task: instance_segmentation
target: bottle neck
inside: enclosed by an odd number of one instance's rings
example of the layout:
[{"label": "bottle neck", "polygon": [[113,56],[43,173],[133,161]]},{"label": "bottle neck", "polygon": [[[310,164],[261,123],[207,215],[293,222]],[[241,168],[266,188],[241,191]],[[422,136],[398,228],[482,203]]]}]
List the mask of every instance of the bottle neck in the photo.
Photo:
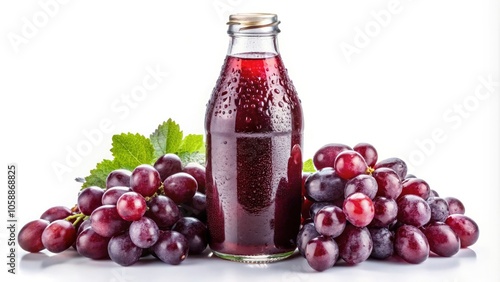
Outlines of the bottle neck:
[{"label": "bottle neck", "polygon": [[262,35],[249,35],[247,34],[243,35],[232,34],[230,37],[229,47],[226,55],[243,58],[262,58],[273,57],[279,54],[278,42],[276,34]]}]

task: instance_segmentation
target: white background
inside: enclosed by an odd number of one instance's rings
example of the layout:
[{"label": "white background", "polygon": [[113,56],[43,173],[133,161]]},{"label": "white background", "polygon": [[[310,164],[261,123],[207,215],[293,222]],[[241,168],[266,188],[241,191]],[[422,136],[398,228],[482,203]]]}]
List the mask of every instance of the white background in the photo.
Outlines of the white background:
[{"label": "white background", "polygon": [[[188,133],[202,134],[205,106],[219,73],[227,47],[226,21],[229,14],[235,12],[275,12],[281,20],[280,49],[285,64],[301,98],[305,116],[305,157],[309,159],[320,146],[333,141],[353,146],[359,142],[368,142],[376,146],[380,158],[399,157],[407,161],[411,172],[424,179],[443,196],[456,196],[465,203],[467,215],[476,220],[481,230],[479,241],[467,250],[462,250],[453,258],[432,258],[419,265],[391,262],[368,261],[353,267],[335,267],[323,273],[313,273],[302,257],[268,265],[243,265],[212,258],[189,258],[178,268],[156,262],[124,268],[110,262],[97,262],[78,257],[74,253],[29,255],[19,249],[16,279],[91,281],[127,281],[162,280],[179,277],[187,281],[234,281],[239,280],[300,281],[329,281],[336,278],[352,281],[473,281],[498,280],[500,259],[499,230],[499,91],[500,10],[498,1],[412,1],[408,0],[346,1],[224,0],[192,1],[42,1],[2,1],[0,6],[0,92],[2,185],[1,218],[6,223],[6,165],[11,162],[18,163],[18,212],[19,226],[35,218],[52,205],[74,205],[79,186],[73,178],[84,176],[103,158],[110,158],[111,135],[126,132],[148,135],[162,122],[172,117]],[[131,95],[148,75],[148,68],[169,74],[159,79],[155,87],[141,96]],[[1,228],[1,258],[7,255],[7,229]],[[7,266],[2,261],[1,274],[7,273]],[[102,122],[108,122],[111,128],[100,129]],[[346,47],[355,53],[345,54]],[[55,166],[67,168],[57,172]]]}]

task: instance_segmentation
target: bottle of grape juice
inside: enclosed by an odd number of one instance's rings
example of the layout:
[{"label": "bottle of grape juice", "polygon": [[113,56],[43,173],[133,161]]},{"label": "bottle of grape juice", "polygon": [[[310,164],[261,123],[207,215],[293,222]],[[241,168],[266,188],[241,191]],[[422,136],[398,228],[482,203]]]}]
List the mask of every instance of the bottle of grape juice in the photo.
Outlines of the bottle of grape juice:
[{"label": "bottle of grape juice", "polygon": [[303,115],[300,101],[284,66],[278,48],[277,36],[279,32],[277,14],[237,14],[229,16],[228,29],[230,40],[226,58],[207,107],[205,122],[207,151],[206,155],[207,201],[208,226],[210,237],[210,247],[216,256],[235,261],[260,263],[281,260],[291,255],[297,247],[295,241],[300,226],[303,123]]}]

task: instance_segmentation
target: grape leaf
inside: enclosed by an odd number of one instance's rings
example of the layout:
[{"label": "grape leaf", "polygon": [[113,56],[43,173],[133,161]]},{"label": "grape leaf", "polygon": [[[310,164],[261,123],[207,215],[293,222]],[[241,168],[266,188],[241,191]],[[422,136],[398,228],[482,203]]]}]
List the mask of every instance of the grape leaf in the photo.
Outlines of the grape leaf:
[{"label": "grape leaf", "polygon": [[162,156],[167,153],[176,153],[179,147],[182,142],[183,137],[183,133],[180,129],[180,126],[171,119],[166,120],[168,121],[162,123],[150,136],[150,141],[154,149],[154,158],[158,158]]},{"label": "grape leaf", "polygon": [[305,161],[303,165],[303,172],[309,172],[314,173],[316,170],[313,163],[312,159],[309,159]]},{"label": "grape leaf", "polygon": [[96,165],[96,168],[92,169],[89,176],[85,177],[85,181],[82,186],[82,189],[88,187],[93,186],[97,186],[102,188],[106,188],[106,179],[109,173],[114,170],[120,168],[120,165],[113,161],[105,159]]},{"label": "grape leaf", "polygon": [[204,153],[205,151],[205,145],[203,139],[203,135],[195,134],[190,134],[186,136],[185,136],[181,143],[180,143],[179,147],[176,151],[179,153],[188,152],[195,152]]},{"label": "grape leaf", "polygon": [[112,136],[112,146],[111,151],[114,157],[114,161],[122,168],[132,170],[139,165],[144,164],[150,164],[154,158],[154,149],[149,139],[139,134],[125,133],[117,135]]}]

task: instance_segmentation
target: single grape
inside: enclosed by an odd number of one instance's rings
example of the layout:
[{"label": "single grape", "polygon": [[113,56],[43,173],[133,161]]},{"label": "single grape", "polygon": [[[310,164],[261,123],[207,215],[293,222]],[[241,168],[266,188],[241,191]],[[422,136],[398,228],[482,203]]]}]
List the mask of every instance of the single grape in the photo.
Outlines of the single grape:
[{"label": "single grape", "polygon": [[159,173],[152,165],[143,164],[136,167],[132,172],[130,180],[130,186],[131,190],[140,194],[145,197],[150,197],[155,194],[158,189],[161,185],[161,178]]},{"label": "single grape", "polygon": [[300,230],[299,231],[296,240],[298,249],[300,254],[305,258],[306,247],[308,242],[312,239],[316,237],[321,236],[320,235],[317,231],[313,222],[309,222],[309,223],[304,224]]},{"label": "single grape", "polygon": [[117,200],[116,209],[121,218],[127,221],[135,221],[141,219],[145,213],[147,208],[146,202],[143,196],[138,193],[134,192],[126,192]]},{"label": "single grape", "polygon": [[343,211],[347,220],[348,221],[355,226],[360,227],[364,227],[371,223],[371,222],[374,217],[374,206],[372,201],[369,197],[362,193],[357,192],[347,197],[344,201],[343,207]]},{"label": "single grape", "polygon": [[417,227],[410,225],[402,225],[397,229],[395,234],[394,249],[395,253],[408,263],[418,264],[424,261],[428,258],[430,249],[429,248],[429,244],[425,236]]},{"label": "single grape", "polygon": [[62,206],[57,206],[47,209],[40,217],[40,219],[42,219],[46,220],[50,222],[60,219],[64,219],[72,214],[72,212],[68,207]]},{"label": "single grape", "polygon": [[120,265],[125,266],[129,266],[135,264],[140,258],[144,250],[134,244],[131,239],[128,232],[126,232],[115,236],[110,239],[107,248],[108,253],[111,260]]},{"label": "single grape", "polygon": [[361,154],[361,155],[365,160],[368,166],[370,167],[374,167],[378,159],[378,155],[377,151],[373,145],[366,143],[359,143],[353,147],[353,150]]},{"label": "single grape", "polygon": [[402,190],[402,186],[400,178],[396,172],[392,169],[384,167],[382,167],[374,170],[372,174],[376,181],[378,187],[377,196],[387,197],[388,198],[397,199],[400,194],[401,194]]},{"label": "single grape", "polygon": [[447,217],[448,217],[449,213],[449,209],[448,204],[445,199],[438,197],[434,197],[432,196],[427,199],[427,203],[428,203],[431,210],[431,217],[430,221],[433,222],[444,222]]},{"label": "single grape", "polygon": [[328,167],[334,168],[335,162],[336,157],[340,152],[348,150],[352,150],[352,148],[346,145],[337,143],[331,143],[323,146],[315,153],[313,157],[313,161],[314,167],[318,170]]},{"label": "single grape", "polygon": [[335,170],[329,167],[320,170],[310,175],[307,179],[305,183],[306,197],[311,200],[317,202],[324,202],[328,201],[331,202],[339,198],[343,198],[345,186],[345,180],[339,177]]},{"label": "single grape", "polygon": [[83,220],[82,224],[80,224],[80,225],[77,229],[77,236],[84,230],[91,227],[91,223],[90,220],[86,219],[88,220]]},{"label": "single grape", "polygon": [[382,260],[386,259],[392,256],[394,251],[394,234],[388,228],[382,227],[383,228],[368,227],[373,243],[373,249],[370,255],[371,258]]},{"label": "single grape", "polygon": [[429,197],[439,197],[439,193],[436,191],[432,189],[431,188],[429,195]]},{"label": "single grape", "polygon": [[104,237],[112,237],[125,231],[129,227],[130,223],[126,221],[121,218],[117,211],[116,206],[112,205],[104,205],[93,211],[90,216],[91,226],[95,232]]},{"label": "single grape", "polygon": [[314,202],[304,197],[303,200],[301,208],[301,215],[302,221],[304,221],[308,219],[311,219],[311,215],[310,214],[312,205],[316,202]]},{"label": "single grape", "polygon": [[306,190],[305,185],[307,178],[313,173],[309,172],[302,172],[302,176],[301,189],[301,194],[304,198],[306,194]]},{"label": "single grape", "polygon": [[366,162],[362,156],[358,152],[350,150],[340,152],[335,160],[335,166],[334,168],[338,175],[340,177],[346,180],[353,178],[361,174],[365,174],[367,172],[368,166]]},{"label": "single grape", "polygon": [[82,231],[81,231],[76,240],[76,249],[79,254],[85,257],[90,258],[95,260],[108,258],[108,253],[107,248],[110,238],[104,237],[98,234],[90,227],[89,227]]},{"label": "single grape", "polygon": [[458,236],[451,227],[446,224],[442,222],[433,222],[426,226],[422,230],[428,241],[429,245],[431,251],[440,256],[445,257],[450,257],[456,254],[460,249],[460,240]]},{"label": "single grape", "polygon": [[404,224],[408,224],[416,227],[420,227],[426,224],[430,221],[431,217],[431,212],[429,204],[425,200],[418,196],[414,195],[404,195],[397,200],[398,210],[398,221]]},{"label": "single grape", "polygon": [[160,231],[159,239],[156,244],[152,246],[151,250],[154,252],[155,256],[165,263],[173,265],[178,265],[187,258],[189,245],[188,241],[185,236],[180,233],[176,231]]},{"label": "single grape", "polygon": [[360,192],[366,195],[372,200],[376,195],[378,190],[378,185],[376,179],[370,175],[362,174],[347,181],[345,185],[344,196],[345,198],[354,193]]},{"label": "single grape", "polygon": [[68,221],[60,219],[52,222],[44,229],[41,236],[41,240],[45,248],[49,251],[55,253],[59,253],[67,249],[72,246],[76,239],[76,231],[74,225]]},{"label": "single grape", "polygon": [[102,205],[102,197],[105,191],[101,188],[96,186],[92,186],[84,189],[79,193],[77,201],[80,212],[86,215],[90,215],[95,209]]},{"label": "single grape", "polygon": [[18,234],[18,242],[20,247],[24,250],[28,252],[34,253],[42,251],[45,247],[42,241],[42,234],[50,222],[44,219],[37,219],[29,222],[24,225],[21,229]]},{"label": "single grape", "polygon": [[460,214],[450,214],[446,219],[444,223],[451,227],[452,230],[457,234],[460,239],[461,248],[466,248],[476,243],[479,237],[479,228],[477,224],[474,220],[467,216]]},{"label": "single grape", "polygon": [[373,168],[376,169],[384,167],[387,168],[394,170],[399,177],[401,179],[405,179],[407,174],[407,166],[405,162],[401,159],[397,158],[389,158],[378,162]]},{"label": "single grape", "polygon": [[108,175],[106,179],[106,188],[108,189],[112,187],[121,186],[130,187],[130,183],[131,171],[124,169],[118,169],[111,171]]},{"label": "single grape", "polygon": [[178,155],[170,153],[167,153],[157,159],[153,166],[159,172],[161,179],[161,181],[163,181],[169,176],[182,171],[182,164],[181,160]]},{"label": "single grape", "polygon": [[116,187],[112,187],[105,190],[101,200],[102,205],[116,205],[117,202],[119,197],[125,193],[129,192],[131,191],[129,187],[121,186],[114,186]]},{"label": "single grape", "polygon": [[164,191],[165,195],[172,199],[176,204],[181,204],[189,201],[195,194],[197,190],[197,184],[196,179],[192,176],[184,172],[180,172],[172,175],[166,178],[163,183],[164,185]]},{"label": "single grape", "polygon": [[197,191],[204,194],[205,193],[206,181],[206,167],[198,163],[193,162],[189,162],[191,163],[186,164],[182,171],[189,174],[195,178],[197,183],[198,189]]},{"label": "single grape", "polygon": [[416,195],[424,199],[425,201],[430,195],[430,190],[431,190],[429,185],[425,180],[418,178],[408,178],[410,179],[405,179],[401,182],[402,186],[402,190],[400,195],[398,196],[400,197],[404,195],[411,194]]},{"label": "single grape", "polygon": [[158,226],[161,230],[165,230],[169,229],[180,219],[181,215],[178,207],[173,200],[167,197],[162,195],[158,195],[157,197],[153,197],[150,201],[147,202],[148,210],[146,213],[147,216],[156,222]]},{"label": "single grape", "polygon": [[334,266],[339,256],[339,248],[336,242],[331,237],[327,236],[319,236],[312,239],[306,244],[305,253],[305,257],[308,263],[314,270],[319,271],[323,271],[330,268]]},{"label": "single grape", "polygon": [[360,263],[366,260],[370,255],[373,249],[373,244],[369,230],[365,227],[360,228],[352,225],[348,223],[344,231],[340,236],[335,239],[339,247],[339,252],[340,256],[346,263],[351,265]]},{"label": "single grape", "polygon": [[326,236],[330,236],[334,238],[340,235],[344,231],[346,224],[346,217],[343,211],[340,207],[330,205],[322,208],[317,212],[314,218],[314,225],[317,231],[322,235]]},{"label": "single grape", "polygon": [[449,208],[449,214],[465,214],[465,207],[463,203],[457,198],[453,197],[445,197],[446,202],[447,201]]},{"label": "single grape", "polygon": [[194,196],[187,202],[185,203],[180,205],[181,209],[181,213],[185,216],[189,216],[194,217],[198,219],[203,222],[206,222],[207,215],[206,212],[206,195],[200,192],[196,192]]},{"label": "single grape", "polygon": [[374,207],[374,217],[370,225],[372,227],[387,227],[397,219],[398,207],[396,201],[393,199],[378,196],[373,199]]},{"label": "single grape", "polygon": [[208,244],[208,232],[207,227],[204,223],[197,219],[193,217],[183,217],[173,226],[172,230],[180,233],[184,235],[188,241],[189,250],[189,254],[192,255],[201,254],[206,248]]},{"label": "single grape", "polygon": [[129,234],[132,241],[135,245],[141,248],[148,248],[155,244],[159,237],[159,229],[156,223],[151,219],[147,217],[142,217],[142,218],[131,223],[129,230]]}]

